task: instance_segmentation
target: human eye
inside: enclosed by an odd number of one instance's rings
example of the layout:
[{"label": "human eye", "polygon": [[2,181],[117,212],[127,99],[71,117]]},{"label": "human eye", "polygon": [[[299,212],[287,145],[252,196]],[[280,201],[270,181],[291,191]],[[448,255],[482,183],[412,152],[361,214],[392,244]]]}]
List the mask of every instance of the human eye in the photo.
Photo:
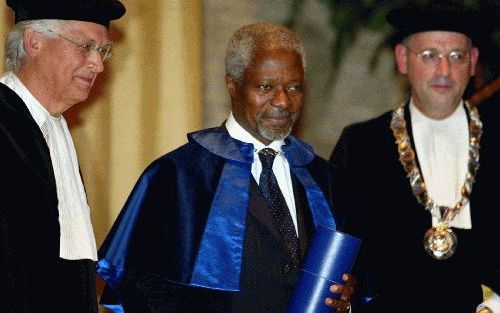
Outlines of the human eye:
[{"label": "human eye", "polygon": [[88,54],[92,52],[95,48],[96,47],[96,43],[95,40],[89,40],[89,41],[81,45],[81,48],[84,54]]},{"label": "human eye", "polygon": [[272,88],[272,86],[270,84],[264,83],[257,86],[257,87],[260,92],[267,92],[271,90]]},{"label": "human eye", "polygon": [[291,85],[287,87],[288,91],[293,92],[301,92],[303,88],[302,89],[302,85],[298,84],[294,85]]},{"label": "human eye", "polygon": [[423,61],[433,61],[437,59],[438,57],[438,56],[437,52],[429,49],[428,49],[420,52],[419,55],[421,57]]},{"label": "human eye", "polygon": [[459,51],[452,51],[451,53],[450,51],[448,58],[449,56],[449,61],[455,63],[461,63],[465,61],[465,52]]}]

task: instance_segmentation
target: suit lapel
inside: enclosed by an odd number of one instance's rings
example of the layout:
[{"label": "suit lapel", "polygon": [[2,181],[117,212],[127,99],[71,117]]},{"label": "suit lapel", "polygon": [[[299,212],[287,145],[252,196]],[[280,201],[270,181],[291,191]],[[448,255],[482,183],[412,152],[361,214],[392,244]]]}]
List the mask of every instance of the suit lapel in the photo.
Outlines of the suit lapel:
[{"label": "suit lapel", "polygon": [[251,182],[251,186],[249,208],[249,213],[270,232],[273,236],[277,240],[281,241],[281,237],[278,230],[274,224],[268,205],[265,199],[262,195],[257,183],[252,175]]},{"label": "suit lapel", "polygon": [[301,259],[303,260],[309,241],[313,233],[314,229],[310,210],[305,189],[294,175],[292,175],[292,180],[294,191],[295,202],[297,215],[297,220],[299,236],[300,249]]},{"label": "suit lapel", "polygon": [[[313,224],[305,190],[296,177],[292,174],[292,179],[297,216],[297,220],[299,232],[300,254],[303,259],[308,244],[313,232]],[[281,236],[276,226],[275,226],[267,204],[261,193],[257,183],[252,176],[251,183],[251,187],[249,209],[249,213],[271,233],[274,238],[282,243],[280,246],[284,246]]]}]

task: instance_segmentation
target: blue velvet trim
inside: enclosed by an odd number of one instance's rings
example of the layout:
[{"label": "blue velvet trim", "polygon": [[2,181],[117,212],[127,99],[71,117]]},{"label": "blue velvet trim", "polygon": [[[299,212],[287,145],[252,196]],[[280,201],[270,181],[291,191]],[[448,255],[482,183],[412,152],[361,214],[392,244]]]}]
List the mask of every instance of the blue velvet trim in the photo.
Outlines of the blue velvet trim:
[{"label": "blue velvet trim", "polygon": [[218,188],[211,209],[195,263],[191,280],[191,285],[230,291],[239,291],[239,280],[243,251],[246,219],[249,195],[249,189],[251,170],[251,163],[243,163],[227,160],[224,166]]},{"label": "blue velvet trim", "polygon": [[321,190],[305,167],[292,167],[293,172],[299,180],[304,187],[306,191],[309,206],[311,211],[313,222],[316,228],[320,225],[324,225],[336,230],[336,224],[330,208]]},{"label": "blue velvet trim", "polygon": [[[207,130],[192,134],[191,138],[213,153],[226,159],[217,190],[210,212],[192,274],[191,285],[229,291],[239,291],[239,283],[244,241],[245,226],[249,194],[251,167],[253,160],[253,145],[235,140],[225,132],[220,132]],[[306,190],[309,204],[315,226],[323,224],[335,229],[336,225],[328,204],[322,192],[305,167],[313,160],[315,156],[310,146],[299,141],[289,136],[289,145],[283,146],[283,150],[292,170]]]},{"label": "blue velvet trim", "polygon": [[125,313],[125,312],[122,305],[120,304],[103,304],[104,307],[111,311],[115,313]]},{"label": "blue velvet trim", "polygon": [[189,134],[189,138],[195,141],[210,152],[227,160],[231,160],[246,163],[253,164],[253,152],[254,148],[253,144],[242,142],[231,137],[227,132],[217,129],[207,129]]},{"label": "blue velvet trim", "polygon": [[211,207],[206,226],[194,265],[191,281],[191,285],[229,291],[239,291],[239,281],[244,242],[245,227],[248,203],[251,169],[253,158],[253,145],[235,140],[229,136],[227,132],[209,130],[193,133],[190,137],[199,144],[212,153],[226,159],[221,175],[216,193]]},{"label": "blue velvet trim", "polygon": [[287,137],[288,144],[281,146],[285,156],[291,167],[303,167],[307,165],[313,161],[315,157],[315,155],[312,147],[304,142],[297,140],[292,136]]},{"label": "blue velvet trim", "polygon": [[311,146],[290,136],[289,135],[288,140],[290,144],[282,146],[282,149],[292,171],[300,181],[306,191],[309,206],[311,210],[313,221],[316,228],[321,224],[336,230],[336,224],[330,207],[323,193],[310,174],[306,167],[310,163],[314,160],[315,156],[314,152]]},{"label": "blue velvet trim", "polygon": [[[125,270],[125,264],[130,242],[134,233],[133,229],[136,224],[136,220],[141,212],[140,210],[132,210],[124,210],[124,214],[117,228],[114,232],[115,236],[105,251],[105,255],[99,255],[100,259],[97,263],[97,272],[110,286],[116,290],[123,278]],[[132,196],[128,201],[128,207],[140,207],[147,192],[150,179],[146,173],[137,184],[134,189]]]}]

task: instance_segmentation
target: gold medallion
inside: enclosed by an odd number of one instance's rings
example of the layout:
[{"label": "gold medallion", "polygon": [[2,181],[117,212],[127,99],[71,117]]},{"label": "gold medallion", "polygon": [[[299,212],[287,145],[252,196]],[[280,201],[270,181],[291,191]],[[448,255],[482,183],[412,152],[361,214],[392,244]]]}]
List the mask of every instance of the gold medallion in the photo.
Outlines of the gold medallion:
[{"label": "gold medallion", "polygon": [[444,223],[440,223],[435,227],[430,228],[425,234],[423,243],[425,249],[430,256],[438,260],[443,260],[448,258],[452,256],[456,250],[457,244],[457,237],[453,231],[453,230]]}]

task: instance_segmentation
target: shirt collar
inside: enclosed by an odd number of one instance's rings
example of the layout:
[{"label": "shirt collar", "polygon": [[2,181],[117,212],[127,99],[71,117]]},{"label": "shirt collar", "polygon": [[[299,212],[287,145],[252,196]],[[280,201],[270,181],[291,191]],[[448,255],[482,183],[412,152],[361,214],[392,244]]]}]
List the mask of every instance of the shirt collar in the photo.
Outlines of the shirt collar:
[{"label": "shirt collar", "polygon": [[271,148],[276,151],[281,151],[281,146],[285,144],[285,140],[277,140],[273,141],[267,146],[265,145],[254,137],[237,122],[232,112],[230,112],[229,116],[226,121],[225,125],[228,132],[231,137],[242,142],[249,143],[253,144],[255,150],[258,151],[266,147]]},{"label": "shirt collar", "polygon": [[441,125],[445,126],[449,124],[453,124],[457,122],[462,120],[466,116],[466,112],[465,112],[463,100],[461,100],[459,104],[453,113],[449,116],[441,120],[432,119],[423,114],[415,105],[412,98],[409,106],[412,122],[413,124],[418,123],[423,123],[435,125],[437,126]]}]

